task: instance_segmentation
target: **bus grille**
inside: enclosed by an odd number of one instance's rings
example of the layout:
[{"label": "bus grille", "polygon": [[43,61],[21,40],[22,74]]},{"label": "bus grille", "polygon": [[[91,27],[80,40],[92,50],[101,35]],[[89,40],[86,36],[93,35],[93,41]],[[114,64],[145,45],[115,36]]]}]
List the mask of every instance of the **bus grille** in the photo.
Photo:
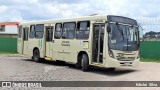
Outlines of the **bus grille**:
[{"label": "bus grille", "polygon": [[126,54],[118,53],[118,56],[116,56],[117,60],[124,61],[131,61],[135,60],[135,57],[132,57],[136,55],[132,54]]},{"label": "bus grille", "polygon": [[124,61],[132,61],[136,58],[134,57],[117,57],[117,60]]}]

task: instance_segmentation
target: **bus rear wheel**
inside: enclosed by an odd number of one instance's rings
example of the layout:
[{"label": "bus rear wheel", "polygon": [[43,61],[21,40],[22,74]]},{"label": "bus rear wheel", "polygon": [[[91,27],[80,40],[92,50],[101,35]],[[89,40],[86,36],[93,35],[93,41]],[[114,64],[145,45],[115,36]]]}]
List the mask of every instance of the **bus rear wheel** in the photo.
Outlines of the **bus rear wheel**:
[{"label": "bus rear wheel", "polygon": [[82,65],[82,70],[84,71],[88,71],[89,67],[89,60],[87,54],[83,54],[82,57],[82,61],[81,65],[82,63],[81,67]]},{"label": "bus rear wheel", "polygon": [[36,62],[40,62],[40,53],[38,49],[35,49],[33,52],[33,60]]}]

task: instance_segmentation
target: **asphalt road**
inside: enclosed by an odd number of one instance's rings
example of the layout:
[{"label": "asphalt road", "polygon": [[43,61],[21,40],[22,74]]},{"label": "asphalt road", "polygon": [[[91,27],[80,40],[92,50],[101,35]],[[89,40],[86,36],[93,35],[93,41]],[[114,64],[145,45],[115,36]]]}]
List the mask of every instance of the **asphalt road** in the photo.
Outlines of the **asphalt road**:
[{"label": "asphalt road", "polygon": [[[19,55],[0,55],[0,81],[160,81],[160,63],[143,62],[142,61],[138,67],[130,68],[132,67],[124,68],[119,68],[114,71],[108,71],[108,70],[104,68],[100,68],[92,67],[89,72],[84,72],[80,69],[78,69],[72,64],[63,63],[52,61],[45,61],[41,63],[37,63],[29,59],[30,58],[23,57]],[[85,87],[81,88],[83,87],[76,88],[78,87],[66,87],[68,88],[62,87],[55,87],[51,88],[42,88],[40,89],[50,90],[54,89],[63,90],[71,90],[69,89],[76,90],[101,90],[111,89],[114,90],[140,90],[159,90],[159,88],[154,87],[143,87],[145,88],[139,87],[102,87],[104,88],[98,87],[93,87],[95,88],[89,87],[90,88]],[[2,88],[0,88],[6,90],[8,89]],[[37,90],[36,88],[33,89]]]}]

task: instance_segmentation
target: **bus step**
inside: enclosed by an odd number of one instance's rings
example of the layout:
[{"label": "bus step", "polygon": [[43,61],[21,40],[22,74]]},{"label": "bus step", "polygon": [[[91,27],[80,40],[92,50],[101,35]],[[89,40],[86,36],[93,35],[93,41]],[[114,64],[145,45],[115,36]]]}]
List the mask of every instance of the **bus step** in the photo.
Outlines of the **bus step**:
[{"label": "bus step", "polygon": [[102,63],[92,62],[92,64],[90,65],[97,66],[102,66],[103,64]]},{"label": "bus step", "polygon": [[45,57],[45,60],[51,60],[53,59],[49,57]]}]

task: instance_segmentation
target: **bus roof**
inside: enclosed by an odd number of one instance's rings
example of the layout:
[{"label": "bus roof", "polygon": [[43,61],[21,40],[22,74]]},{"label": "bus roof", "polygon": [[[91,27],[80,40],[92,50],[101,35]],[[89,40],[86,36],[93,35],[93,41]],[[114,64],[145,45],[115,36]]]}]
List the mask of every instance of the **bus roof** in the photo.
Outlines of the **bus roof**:
[{"label": "bus roof", "polygon": [[104,19],[102,20],[107,19],[107,15],[95,15],[93,16],[84,16],[72,18],[68,18],[56,19],[47,20],[37,21],[28,22],[20,23],[20,25],[24,25],[35,24],[48,24],[51,23],[49,24],[53,23],[62,22],[66,22],[79,21],[91,20],[100,19]]},{"label": "bus roof", "polygon": [[[132,21],[133,22],[133,20],[135,24],[136,22],[137,24],[136,20],[135,20],[131,18],[121,16],[113,15],[92,15],[90,16],[84,16],[71,18],[67,18],[55,19],[46,20],[36,21],[28,22],[20,23],[20,25],[25,25],[40,24],[49,24],[58,23],[69,22],[82,21],[97,20],[108,20],[108,17],[122,17],[120,20],[122,20],[122,18],[125,20],[125,23],[127,19],[128,20],[131,22]],[[129,23],[129,24],[133,24],[133,23]],[[117,20],[117,18],[114,19]]]}]

